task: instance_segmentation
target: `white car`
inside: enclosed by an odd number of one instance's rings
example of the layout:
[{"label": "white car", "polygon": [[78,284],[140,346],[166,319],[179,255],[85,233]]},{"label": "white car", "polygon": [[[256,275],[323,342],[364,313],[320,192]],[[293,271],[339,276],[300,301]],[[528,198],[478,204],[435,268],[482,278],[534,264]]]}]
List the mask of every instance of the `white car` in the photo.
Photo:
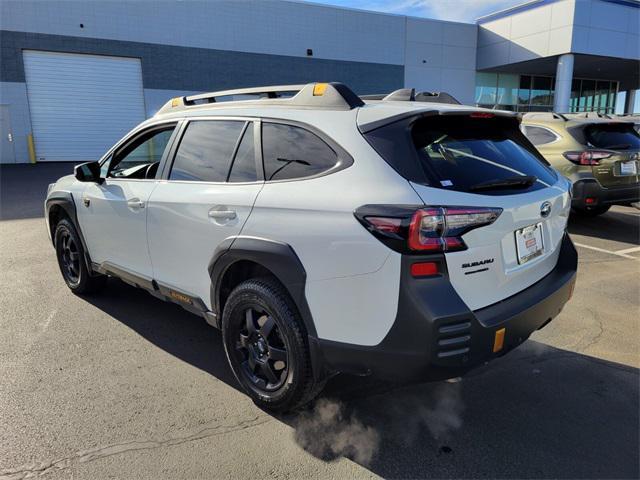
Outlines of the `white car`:
[{"label": "white car", "polygon": [[331,375],[341,372],[402,380],[453,378],[514,348],[558,314],[573,293],[578,257],[566,231],[571,201],[569,182],[555,172],[522,134],[515,114],[450,104],[420,102],[411,94],[364,102],[342,83],[244,89],[171,99],[154,117],[137,126],[97,162],[84,163],[49,187],[45,205],[47,222],[64,280],[74,293],[85,294],[104,286],[111,275],[203,316],[208,323],[222,330],[227,357],[237,379],[257,404],[273,410],[291,410],[314,398]]}]

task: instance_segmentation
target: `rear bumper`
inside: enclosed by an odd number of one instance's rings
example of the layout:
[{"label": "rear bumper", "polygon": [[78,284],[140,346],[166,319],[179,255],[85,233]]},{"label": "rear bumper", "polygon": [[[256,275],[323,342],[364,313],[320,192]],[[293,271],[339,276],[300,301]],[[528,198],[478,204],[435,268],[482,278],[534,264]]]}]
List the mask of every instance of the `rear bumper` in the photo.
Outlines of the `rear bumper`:
[{"label": "rear bumper", "polygon": [[[572,294],[577,268],[577,253],[569,237],[564,236],[557,266],[545,277],[525,290],[497,304],[475,311],[469,310],[454,290],[446,275],[416,280],[410,276],[409,269],[415,258],[403,257],[399,307],[395,323],[383,341],[375,346],[360,346],[318,339],[320,353],[326,365],[338,371],[359,374],[372,374],[379,377],[401,381],[418,380],[437,380],[458,376],[479,365],[508,352],[526,340],[532,332],[544,326],[560,312]],[[504,346],[499,352],[493,353],[495,332],[505,327]]]},{"label": "rear bumper", "polygon": [[[620,205],[629,204],[640,200],[640,185],[636,184],[631,186],[611,188],[604,188],[594,179],[582,180],[578,181],[573,184],[573,190],[572,207],[580,209],[591,207],[613,205]],[[593,203],[587,204],[585,200],[588,198],[594,199]]]}]

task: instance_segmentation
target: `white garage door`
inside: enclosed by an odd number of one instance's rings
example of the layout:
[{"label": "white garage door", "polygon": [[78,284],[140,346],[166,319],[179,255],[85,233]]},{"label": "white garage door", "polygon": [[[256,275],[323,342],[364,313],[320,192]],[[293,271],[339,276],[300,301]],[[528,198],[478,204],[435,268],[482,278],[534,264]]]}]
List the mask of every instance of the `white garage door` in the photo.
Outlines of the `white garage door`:
[{"label": "white garage door", "polygon": [[24,50],[23,55],[28,95],[37,161],[82,161],[97,160],[121,137],[145,118],[141,65],[139,59],[131,58]]}]

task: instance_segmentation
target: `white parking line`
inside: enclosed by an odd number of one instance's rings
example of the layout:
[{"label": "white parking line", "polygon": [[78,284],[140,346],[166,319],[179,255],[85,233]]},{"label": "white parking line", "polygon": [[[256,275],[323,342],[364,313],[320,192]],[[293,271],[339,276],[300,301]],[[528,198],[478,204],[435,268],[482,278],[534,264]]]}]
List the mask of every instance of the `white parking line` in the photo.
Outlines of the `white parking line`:
[{"label": "white parking line", "polygon": [[640,251],[640,246],[636,247],[634,247],[626,249],[621,250],[617,250],[616,253],[620,254],[624,254],[638,252]]},{"label": "white parking line", "polygon": [[612,251],[600,248],[582,244],[574,242],[575,246],[596,251],[609,254],[614,255],[625,258],[640,261],[640,259],[624,253],[621,253],[624,251]]}]

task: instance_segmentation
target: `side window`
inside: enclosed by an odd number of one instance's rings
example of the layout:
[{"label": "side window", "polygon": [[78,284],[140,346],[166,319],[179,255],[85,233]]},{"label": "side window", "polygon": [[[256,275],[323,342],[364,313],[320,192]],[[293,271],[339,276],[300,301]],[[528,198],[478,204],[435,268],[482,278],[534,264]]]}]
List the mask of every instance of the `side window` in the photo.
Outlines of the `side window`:
[{"label": "side window", "polygon": [[169,179],[176,180],[218,182],[226,182],[234,150],[245,122],[241,121],[226,121],[210,120],[208,121],[193,121],[189,123],[178,148],[170,174]]},{"label": "side window", "polygon": [[263,123],[262,130],[262,143],[265,173],[265,180],[279,180],[306,177],[321,173],[335,166],[338,162],[338,157],[335,151],[316,135],[300,127],[273,123]]},{"label": "side window", "polygon": [[256,162],[255,158],[254,139],[254,131],[253,122],[249,122],[242,139],[234,159],[229,176],[228,182],[251,182],[257,180]]},{"label": "side window", "polygon": [[524,132],[527,138],[536,146],[550,143],[556,140],[557,137],[550,131],[546,129],[538,127],[530,126],[525,126]]},{"label": "side window", "polygon": [[132,142],[115,152],[110,159],[106,161],[102,168],[106,167],[105,176],[115,178],[155,178],[156,173],[161,159],[175,128],[175,124],[168,127],[156,128],[142,134]]}]

